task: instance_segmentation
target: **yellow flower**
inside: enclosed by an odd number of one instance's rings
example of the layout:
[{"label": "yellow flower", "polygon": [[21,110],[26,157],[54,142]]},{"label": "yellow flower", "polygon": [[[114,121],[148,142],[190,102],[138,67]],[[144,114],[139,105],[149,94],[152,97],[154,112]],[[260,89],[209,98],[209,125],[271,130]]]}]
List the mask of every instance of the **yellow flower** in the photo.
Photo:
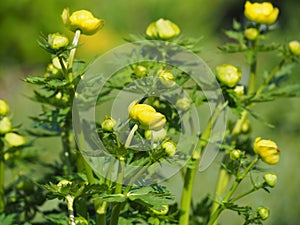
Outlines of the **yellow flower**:
[{"label": "yellow flower", "polygon": [[134,120],[138,120],[138,117],[140,113],[145,111],[150,112],[156,112],[156,111],[152,106],[145,104],[137,104],[137,103],[135,100],[134,102],[130,104],[128,108],[130,118]]},{"label": "yellow flower", "polygon": [[171,21],[163,19],[160,19],[156,21],[151,23],[147,28],[146,32],[147,36],[148,36],[153,39],[158,39],[167,40],[175,37],[179,35],[180,31],[179,27]]},{"label": "yellow flower", "polygon": [[291,52],[293,54],[296,56],[300,56],[300,42],[296,41],[290,41],[288,45]]},{"label": "yellow flower", "polygon": [[57,50],[65,47],[68,46],[69,42],[68,38],[64,35],[57,33],[52,33],[54,34],[49,34],[48,37],[48,43],[51,48],[55,50]]},{"label": "yellow flower", "polygon": [[161,130],[164,126],[166,122],[166,119],[164,115],[158,112],[145,111],[141,111],[138,115],[138,120],[140,124],[141,128],[146,129],[153,130],[157,130],[155,131]]},{"label": "yellow flower", "polygon": [[219,81],[228,87],[232,88],[233,87],[237,85],[240,80],[242,76],[241,70],[237,67],[234,66],[230,64],[224,64],[216,67],[217,77]]},{"label": "yellow flower", "polygon": [[5,139],[8,143],[10,146],[17,147],[25,144],[26,142],[26,138],[22,136],[15,133],[7,133],[4,138],[5,138]]},{"label": "yellow flower", "polygon": [[254,152],[259,155],[262,160],[263,161],[268,164],[272,164],[270,165],[276,164],[279,162],[280,156],[280,152],[275,142],[274,142],[270,140],[264,140],[259,137],[255,139],[254,146]]},{"label": "yellow flower", "polygon": [[1,100],[0,98],[0,116],[4,116],[8,114],[9,112],[9,107],[6,101],[5,100]]},{"label": "yellow flower", "polygon": [[83,34],[90,35],[95,34],[98,30],[102,28],[104,24],[104,20],[103,19],[99,19],[93,16],[93,14],[89,11],[85,10],[81,10],[73,12],[70,16],[69,13],[69,9],[64,9],[62,15],[61,15],[63,22],[67,28],[68,27],[71,31],[75,32],[76,30],[80,30]]},{"label": "yellow flower", "polygon": [[140,123],[141,128],[146,129],[153,130],[157,130],[155,131],[161,130],[164,126],[166,122],[166,119],[164,115],[156,111],[152,106],[145,104],[139,104],[135,101],[129,105],[128,109],[130,118]]},{"label": "yellow flower", "polygon": [[279,9],[273,6],[270,2],[256,3],[252,3],[248,1],[245,4],[245,8],[244,13],[247,19],[248,19],[253,22],[270,25],[276,22],[279,13]]}]

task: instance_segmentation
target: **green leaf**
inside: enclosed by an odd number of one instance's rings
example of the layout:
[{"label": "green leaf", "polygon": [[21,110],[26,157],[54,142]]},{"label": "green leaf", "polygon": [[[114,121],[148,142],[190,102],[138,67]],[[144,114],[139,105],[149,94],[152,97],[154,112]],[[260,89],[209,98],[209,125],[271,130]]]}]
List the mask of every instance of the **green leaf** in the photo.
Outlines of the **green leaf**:
[{"label": "green leaf", "polygon": [[3,225],[13,225],[16,217],[18,215],[14,214],[10,214],[8,215],[2,214],[0,214],[0,224]]},{"label": "green leaf", "polygon": [[68,217],[64,214],[66,213],[58,213],[60,214],[55,214],[45,215],[45,219],[50,222],[52,223],[50,224],[61,225],[68,225],[69,223]]},{"label": "green leaf", "polygon": [[220,50],[227,53],[232,53],[243,52],[247,50],[247,47],[245,46],[241,46],[240,44],[234,43],[228,43],[224,45],[219,47]]},{"label": "green leaf", "polygon": [[120,203],[126,201],[127,197],[125,195],[121,194],[102,194],[100,197],[100,199],[106,202],[113,203]]},{"label": "green leaf", "polygon": [[152,187],[144,187],[137,189],[133,190],[127,194],[127,195],[131,201],[135,201],[142,202],[144,205],[149,206],[153,209],[159,211],[161,211],[165,209],[162,205],[169,205],[174,203],[175,201],[174,196],[169,193],[165,188],[162,188],[162,190],[156,190]]}]

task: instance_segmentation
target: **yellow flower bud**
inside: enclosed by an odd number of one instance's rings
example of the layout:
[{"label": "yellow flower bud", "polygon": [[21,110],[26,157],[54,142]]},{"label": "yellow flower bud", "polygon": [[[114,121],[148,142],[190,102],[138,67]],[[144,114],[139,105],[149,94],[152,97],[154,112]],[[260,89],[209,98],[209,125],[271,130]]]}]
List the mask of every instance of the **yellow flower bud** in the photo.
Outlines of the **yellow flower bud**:
[{"label": "yellow flower bud", "polygon": [[175,79],[175,78],[171,72],[167,70],[160,70],[158,74],[158,77],[160,81],[164,86],[168,88],[172,87],[176,84]]},{"label": "yellow flower bud", "polygon": [[300,42],[296,41],[292,41],[287,45],[289,45],[289,49],[293,55],[294,54],[296,56],[300,56]]},{"label": "yellow flower bud", "polygon": [[9,132],[11,129],[11,123],[9,118],[7,117],[5,117],[1,119],[0,122],[0,134],[4,134]]},{"label": "yellow flower bud", "polygon": [[240,158],[242,153],[240,150],[235,149],[231,151],[230,154],[230,159],[232,160],[236,160]]},{"label": "yellow flower bud", "polygon": [[57,33],[52,33],[54,34],[49,34],[48,37],[48,43],[51,48],[55,50],[57,50],[65,47],[68,46],[69,42],[68,38],[64,35]]},{"label": "yellow flower bud", "polygon": [[228,87],[232,88],[232,87],[236,86],[241,79],[242,75],[241,70],[237,67],[234,66],[230,64],[224,64],[216,67],[217,77],[220,82]]},{"label": "yellow flower bud", "polygon": [[95,34],[98,30],[102,28],[104,24],[104,20],[94,17],[92,13],[91,12],[86,10],[82,10],[76,11],[69,15],[69,9],[64,9],[62,15],[61,15],[63,22],[67,28],[68,27],[71,31],[75,32],[76,30],[80,30],[83,34],[90,35]]},{"label": "yellow flower bud", "polygon": [[258,215],[259,215],[262,220],[267,220],[269,217],[270,213],[269,209],[268,209],[264,207],[258,207],[257,210]]},{"label": "yellow flower bud", "polygon": [[166,120],[165,116],[162,114],[158,112],[145,111],[141,111],[138,115],[138,120],[140,124],[141,128],[146,129],[152,130],[156,130],[156,131],[160,130],[165,126]]},{"label": "yellow flower bud", "polygon": [[257,23],[270,25],[276,22],[277,18],[279,14],[279,9],[273,6],[270,2],[256,3],[252,3],[248,1],[245,3],[245,7],[244,14],[248,20],[252,21]]},{"label": "yellow flower bud", "polygon": [[244,95],[245,91],[245,87],[242,85],[238,85],[234,88],[234,92],[239,96],[240,96]]},{"label": "yellow flower bud", "polygon": [[263,175],[263,179],[264,179],[266,184],[270,187],[272,187],[272,188],[276,186],[277,182],[277,175],[274,173],[267,173]]},{"label": "yellow flower bud", "polygon": [[254,152],[260,156],[262,160],[263,161],[268,164],[272,164],[270,165],[276,164],[279,162],[280,156],[280,152],[275,142],[274,142],[270,140],[264,140],[259,137],[255,139],[254,146]]},{"label": "yellow flower bud", "polygon": [[141,112],[145,111],[150,112],[156,112],[156,111],[152,106],[145,104],[137,104],[137,102],[134,102],[130,104],[128,108],[130,118],[134,120],[138,120],[138,116]]},{"label": "yellow flower bud", "polygon": [[13,147],[17,147],[25,144],[26,142],[26,138],[22,136],[15,133],[7,133],[4,138],[5,138],[5,139],[8,143],[9,145]]},{"label": "yellow flower bud", "polygon": [[255,28],[248,28],[244,31],[244,35],[246,38],[247,39],[251,41],[253,41],[257,39],[259,35],[259,31]]},{"label": "yellow flower bud", "polygon": [[147,28],[146,32],[147,36],[148,36],[153,39],[158,39],[167,40],[175,37],[179,35],[180,31],[179,27],[177,25],[170,21],[168,20],[160,19],[156,21],[151,23]]},{"label": "yellow flower bud", "polygon": [[61,187],[66,186],[72,184],[72,182],[68,180],[64,180],[66,179],[62,180],[56,185],[61,188]]},{"label": "yellow flower bud", "polygon": [[141,78],[145,76],[146,76],[147,72],[147,68],[143,66],[139,65],[135,67],[134,70],[135,75],[139,78]]},{"label": "yellow flower bud", "polygon": [[114,128],[116,124],[116,121],[114,119],[107,117],[105,119],[101,124],[102,129],[105,131],[109,131],[109,132],[113,131]]},{"label": "yellow flower bud", "polygon": [[177,148],[174,142],[170,141],[165,141],[167,142],[162,143],[162,145],[161,145],[163,149],[164,149],[168,156],[174,156],[176,152]]},{"label": "yellow flower bud", "polygon": [[8,114],[9,112],[9,107],[6,101],[5,100],[1,100],[0,98],[0,116],[4,116]]}]

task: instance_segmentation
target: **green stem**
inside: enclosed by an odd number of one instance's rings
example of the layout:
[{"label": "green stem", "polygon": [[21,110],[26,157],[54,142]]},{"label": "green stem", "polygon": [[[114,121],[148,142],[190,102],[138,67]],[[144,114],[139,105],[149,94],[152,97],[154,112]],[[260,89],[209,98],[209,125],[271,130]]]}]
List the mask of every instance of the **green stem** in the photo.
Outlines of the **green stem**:
[{"label": "green stem", "polygon": [[72,225],[76,225],[75,221],[74,210],[73,206],[74,202],[74,197],[70,195],[67,195],[66,198],[68,208],[69,218],[69,224]]},{"label": "green stem", "polygon": [[256,56],[257,55],[253,56],[253,61],[250,66],[250,76],[248,86],[248,95],[252,95],[255,91],[256,79],[256,69],[257,67]]},{"label": "green stem", "polygon": [[[224,167],[220,168],[217,185],[214,198],[214,202],[211,211],[211,217],[218,208],[219,206],[220,205],[218,201],[219,197],[221,197],[228,185],[231,177],[226,170],[227,169],[223,168]],[[217,224],[217,221],[216,221],[214,225]]]},{"label": "green stem", "polygon": [[64,167],[64,171],[65,175],[69,175],[72,174],[71,161],[71,152],[70,133],[70,125],[69,114],[68,114],[62,127],[61,140],[62,140],[63,150],[63,155],[65,164]]},{"label": "green stem", "polygon": [[179,225],[188,225],[189,223],[189,219],[191,203],[192,198],[193,186],[196,172],[198,169],[199,164],[202,151],[203,151],[207,144],[207,141],[209,138],[214,125],[215,124],[220,113],[227,104],[227,103],[223,104],[219,103],[209,121],[205,130],[202,134],[197,146],[193,153],[189,163],[187,164],[190,165],[186,170],[186,172],[184,176],[184,185],[181,198],[181,205],[180,212]]},{"label": "green stem", "polygon": [[[119,157],[119,169],[117,177],[115,192],[115,194],[119,194],[122,193],[123,182],[124,176],[125,163],[125,159],[123,157]],[[121,212],[122,204],[120,203],[116,203],[113,207],[111,217],[110,225],[118,225],[120,210]]]},{"label": "green stem", "polygon": [[208,225],[214,225],[222,211],[226,208],[224,203],[228,203],[230,199],[235,192],[237,188],[241,182],[246,176],[252,168],[258,161],[260,157],[256,157],[243,172],[242,174],[237,176],[234,183],[225,197],[222,202],[213,214],[212,214],[208,223]]},{"label": "green stem", "polygon": [[263,184],[259,186],[254,186],[253,188],[248,191],[247,191],[244,193],[232,199],[231,201],[234,202],[252,193],[262,188],[263,186]]},{"label": "green stem", "polygon": [[[0,148],[0,213],[3,213],[5,210],[5,201],[4,197],[5,193],[3,192],[5,192],[4,181],[5,180],[4,175],[5,175],[4,172],[5,172],[4,169],[4,155],[3,150],[0,146],[1,150]],[[0,144],[2,144],[1,142]]]}]

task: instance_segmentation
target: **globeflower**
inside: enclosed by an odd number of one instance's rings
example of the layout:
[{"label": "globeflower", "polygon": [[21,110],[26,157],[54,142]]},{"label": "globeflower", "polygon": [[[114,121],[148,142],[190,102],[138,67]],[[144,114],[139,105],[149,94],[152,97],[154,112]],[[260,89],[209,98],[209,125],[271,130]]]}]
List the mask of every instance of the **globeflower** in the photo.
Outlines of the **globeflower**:
[{"label": "globeflower", "polygon": [[157,131],[162,129],[166,123],[166,119],[164,115],[156,111],[152,106],[145,104],[137,104],[137,102],[133,102],[128,108],[130,118],[138,122],[139,122],[141,128],[146,129],[153,130]]},{"label": "globeflower", "polygon": [[161,19],[151,23],[147,28],[146,31],[147,36],[148,36],[153,39],[157,39],[167,40],[175,37],[179,35],[180,31],[179,27],[175,24],[169,20]]},{"label": "globeflower", "polygon": [[252,3],[248,1],[245,3],[245,7],[244,14],[248,20],[252,21],[257,23],[270,25],[276,22],[277,19],[279,14],[279,9],[273,6],[270,2],[256,3]]},{"label": "globeflower", "polygon": [[240,80],[242,76],[241,70],[237,67],[234,66],[230,64],[224,64],[216,67],[217,77],[220,82],[228,87],[232,88],[233,87],[237,85]]},{"label": "globeflower", "polygon": [[69,13],[69,9],[64,9],[62,15],[61,15],[63,22],[67,28],[68,27],[71,31],[75,32],[76,30],[80,30],[83,34],[87,35],[91,35],[95,34],[98,30],[102,28],[104,24],[104,20],[103,19],[99,19],[93,16],[93,14],[89,11],[85,10],[81,10],[73,12],[70,16]]},{"label": "globeflower", "polygon": [[280,156],[280,152],[278,148],[276,143],[270,140],[261,139],[260,137],[259,137],[255,139],[254,146],[254,152],[259,155],[262,160],[263,161],[268,164],[272,164],[270,165],[276,164],[279,162]]}]

